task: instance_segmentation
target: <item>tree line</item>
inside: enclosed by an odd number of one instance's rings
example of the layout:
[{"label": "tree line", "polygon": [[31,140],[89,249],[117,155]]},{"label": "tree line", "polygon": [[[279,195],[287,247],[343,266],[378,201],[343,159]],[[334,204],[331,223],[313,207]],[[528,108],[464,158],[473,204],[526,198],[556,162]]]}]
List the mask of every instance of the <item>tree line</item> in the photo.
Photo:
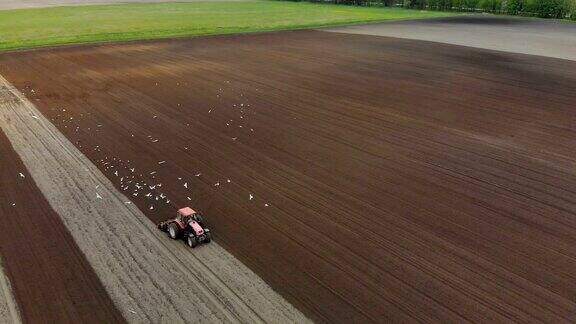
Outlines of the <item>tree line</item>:
[{"label": "tree line", "polygon": [[362,6],[376,6],[401,7],[424,10],[454,11],[469,12],[485,12],[492,13],[546,18],[567,19],[576,20],[576,0],[306,0],[310,2],[340,4]]}]

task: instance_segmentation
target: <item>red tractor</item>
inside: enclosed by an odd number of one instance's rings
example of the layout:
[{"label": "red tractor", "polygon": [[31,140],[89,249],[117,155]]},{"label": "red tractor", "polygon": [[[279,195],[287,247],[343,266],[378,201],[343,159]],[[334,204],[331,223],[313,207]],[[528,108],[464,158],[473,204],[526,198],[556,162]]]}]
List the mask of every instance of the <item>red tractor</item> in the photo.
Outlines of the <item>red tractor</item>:
[{"label": "red tractor", "polygon": [[211,235],[209,230],[205,225],[204,221],[201,215],[189,207],[184,207],[186,208],[179,209],[175,218],[164,221],[158,224],[158,228],[163,231],[168,233],[168,236],[173,239],[183,239],[189,247],[193,248],[202,243],[211,243]]}]

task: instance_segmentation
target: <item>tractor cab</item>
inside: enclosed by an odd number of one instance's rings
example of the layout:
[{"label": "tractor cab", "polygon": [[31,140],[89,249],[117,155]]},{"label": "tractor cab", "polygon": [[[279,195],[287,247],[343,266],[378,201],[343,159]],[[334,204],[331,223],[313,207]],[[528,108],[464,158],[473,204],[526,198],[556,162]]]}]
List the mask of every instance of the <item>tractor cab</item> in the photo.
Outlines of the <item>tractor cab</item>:
[{"label": "tractor cab", "polygon": [[194,220],[193,215],[197,214],[194,210],[189,207],[185,207],[178,210],[177,213],[176,220],[181,222],[181,224],[185,226],[189,224],[191,222],[190,221]]},{"label": "tractor cab", "polygon": [[200,214],[189,207],[185,207],[178,210],[176,218],[182,222],[182,224],[188,225],[191,221],[196,222],[201,226],[204,227],[203,217]]}]

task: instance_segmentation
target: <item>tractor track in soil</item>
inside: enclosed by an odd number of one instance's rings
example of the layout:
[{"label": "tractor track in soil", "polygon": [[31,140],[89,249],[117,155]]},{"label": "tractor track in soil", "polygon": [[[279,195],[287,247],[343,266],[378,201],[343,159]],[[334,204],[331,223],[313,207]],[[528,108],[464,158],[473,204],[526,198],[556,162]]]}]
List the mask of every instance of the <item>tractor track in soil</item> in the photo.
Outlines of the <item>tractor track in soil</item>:
[{"label": "tractor track in soil", "polygon": [[[193,254],[183,243],[170,241],[133,205],[125,203],[130,201],[115,189],[111,183],[21,94],[2,78],[2,100],[0,104],[0,124],[40,189],[41,193],[30,190],[14,192],[17,205],[30,196],[42,200],[46,199],[62,220],[107,291],[84,287],[83,291],[90,296],[105,298],[109,295],[128,322],[183,322],[198,321],[221,322],[306,322],[307,319],[275,293],[256,275],[215,243],[196,249]],[[67,313],[58,310],[35,307],[43,298],[32,299],[23,292],[36,288],[37,282],[17,281],[15,288],[16,294],[22,293],[20,300],[25,318],[42,311],[57,317]],[[93,317],[94,322],[119,322],[121,318],[98,319]],[[37,267],[26,267],[34,275],[42,275]],[[6,242],[18,246],[17,240],[5,235]],[[72,289],[83,288],[79,283],[67,282]],[[90,306],[81,299],[77,303],[79,309]],[[6,169],[14,178],[19,176],[16,170]],[[57,322],[79,322],[70,318],[63,318]],[[57,297],[60,292],[56,288],[51,297]],[[55,248],[62,248],[58,242],[53,242]],[[13,271],[23,271],[15,264]],[[60,273],[47,271],[48,276]]]},{"label": "tractor track in soil", "polygon": [[288,32],[50,49],[0,54],[0,71],[122,192],[154,222],[170,218],[178,207],[188,205],[205,213],[217,241],[313,319],[328,322],[404,321],[477,322],[537,321],[567,322],[576,316],[576,247],[576,194],[574,114],[576,63],[571,61],[403,39],[309,31]]}]

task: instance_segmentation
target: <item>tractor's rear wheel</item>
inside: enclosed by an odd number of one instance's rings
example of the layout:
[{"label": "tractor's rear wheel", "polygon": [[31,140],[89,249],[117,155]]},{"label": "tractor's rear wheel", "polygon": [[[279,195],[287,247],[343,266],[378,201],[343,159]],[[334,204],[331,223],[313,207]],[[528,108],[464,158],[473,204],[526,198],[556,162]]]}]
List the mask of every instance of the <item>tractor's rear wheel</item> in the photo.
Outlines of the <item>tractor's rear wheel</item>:
[{"label": "tractor's rear wheel", "polygon": [[173,223],[171,223],[168,227],[168,236],[173,239],[177,239],[180,231],[177,225]]},{"label": "tractor's rear wheel", "polygon": [[192,248],[195,248],[198,244],[198,242],[195,236],[189,235],[187,241],[187,245]]},{"label": "tractor's rear wheel", "polygon": [[211,241],[211,235],[208,231],[206,234],[205,243],[210,243]]}]

